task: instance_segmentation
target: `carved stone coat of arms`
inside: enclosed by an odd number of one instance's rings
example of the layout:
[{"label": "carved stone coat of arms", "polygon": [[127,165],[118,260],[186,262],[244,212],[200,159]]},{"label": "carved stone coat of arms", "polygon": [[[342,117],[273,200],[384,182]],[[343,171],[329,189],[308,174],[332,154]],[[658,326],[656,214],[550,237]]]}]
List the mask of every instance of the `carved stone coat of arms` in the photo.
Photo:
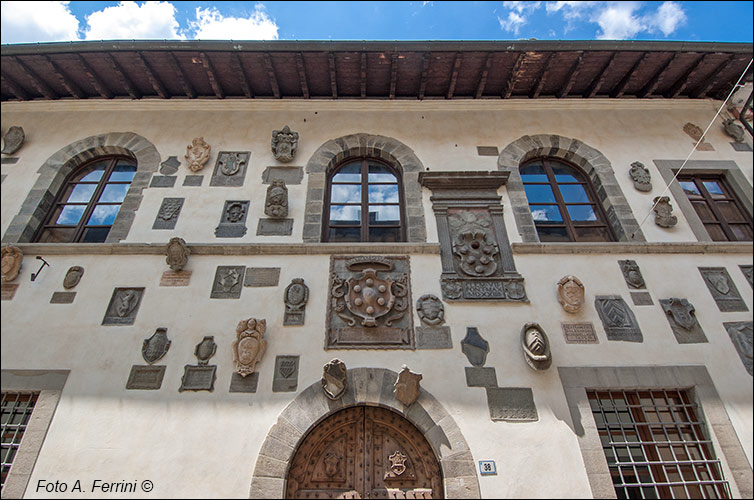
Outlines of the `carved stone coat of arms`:
[{"label": "carved stone coat of arms", "polygon": [[257,363],[260,361],[266,350],[267,344],[266,340],[263,338],[266,331],[266,319],[258,320],[254,318],[249,318],[238,323],[236,330],[237,339],[232,344],[232,351],[234,366],[237,373],[243,377],[245,377],[253,373]]},{"label": "carved stone coat of arms", "polygon": [[394,387],[394,393],[397,400],[407,407],[414,403],[418,398],[420,394],[420,382],[423,377],[421,374],[411,372],[408,367],[404,365],[396,380]]},{"label": "carved stone coat of arms", "polygon": [[330,399],[336,400],[342,397],[346,390],[347,386],[347,371],[345,363],[338,359],[333,359],[323,367],[323,375],[321,381],[325,395]]},{"label": "carved stone coat of arms", "polygon": [[151,365],[158,361],[166,354],[170,347],[172,341],[169,340],[167,336],[167,328],[157,328],[153,335],[147,339],[144,339],[142,347],[142,355],[145,361]]}]

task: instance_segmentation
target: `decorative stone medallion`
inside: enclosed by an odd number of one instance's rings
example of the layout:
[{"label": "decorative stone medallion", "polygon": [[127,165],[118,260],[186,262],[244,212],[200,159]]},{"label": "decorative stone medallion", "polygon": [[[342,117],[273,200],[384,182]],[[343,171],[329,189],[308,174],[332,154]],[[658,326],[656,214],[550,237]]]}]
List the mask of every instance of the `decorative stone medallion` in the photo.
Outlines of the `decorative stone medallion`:
[{"label": "decorative stone medallion", "polygon": [[141,352],[144,359],[150,365],[160,360],[168,351],[172,342],[167,338],[167,328],[157,328],[153,335],[147,339],[144,339]]},{"label": "decorative stone medallion", "polygon": [[615,295],[595,296],[595,307],[602,322],[608,340],[636,342],[643,342],[643,336],[633,313],[621,296]]},{"label": "decorative stone medallion", "polygon": [[247,151],[243,152],[237,152],[221,151],[218,155],[213,173],[210,182],[210,186],[233,186],[238,187],[243,185],[249,162],[251,153]]},{"label": "decorative stone medallion", "polygon": [[424,376],[417,373],[411,372],[409,368],[404,364],[401,371],[398,376],[394,385],[394,393],[397,400],[407,407],[411,406],[418,398],[420,394],[420,382]]},{"label": "decorative stone medallion", "polygon": [[721,312],[744,312],[749,310],[728,273],[725,267],[700,267],[699,270],[712,296]]},{"label": "decorative stone medallion", "polygon": [[274,179],[267,189],[266,196],[264,213],[270,217],[275,218],[285,218],[288,214],[288,190],[284,181],[279,179]]},{"label": "decorative stone medallion", "polygon": [[754,266],[750,265],[739,265],[739,267],[746,278],[750,285],[754,287]]},{"label": "decorative stone medallion", "polygon": [[290,284],[286,288],[284,294],[285,309],[284,320],[284,325],[303,325],[305,320],[305,309],[309,295],[309,289],[302,278],[294,278]]},{"label": "decorative stone medallion", "polygon": [[299,134],[291,131],[288,125],[285,125],[282,130],[273,130],[272,134],[271,147],[272,153],[276,160],[284,163],[288,163],[294,159],[298,144]]},{"label": "decorative stone medallion", "polygon": [[632,179],[636,189],[643,192],[648,192],[652,190],[651,175],[649,171],[642,163],[637,161],[631,164],[629,174]]},{"label": "decorative stone medallion", "polygon": [[128,325],[133,324],[144,292],[144,288],[115,288],[105,315],[103,319],[102,325]]},{"label": "decorative stone medallion", "polygon": [[461,349],[471,364],[476,367],[480,367],[485,364],[487,355],[489,352],[489,343],[481,337],[476,327],[467,327],[467,333],[465,337],[461,342]]},{"label": "decorative stone medallion", "polygon": [[566,343],[569,344],[598,344],[599,341],[593,324],[588,322],[582,323],[567,323],[561,323]]},{"label": "decorative stone medallion", "polygon": [[215,230],[215,237],[241,237],[245,235],[247,231],[245,223],[248,214],[249,200],[230,200],[225,202],[219,225]]},{"label": "decorative stone medallion", "polygon": [[18,151],[22,146],[25,139],[25,133],[22,127],[18,126],[10,126],[3,138],[3,145],[2,154],[11,155]]},{"label": "decorative stone medallion", "polygon": [[619,260],[618,262],[625,281],[629,286],[630,288],[637,289],[645,289],[646,287],[644,280],[638,265],[634,260]]},{"label": "decorative stone medallion", "polygon": [[557,287],[558,299],[564,310],[570,313],[576,313],[582,309],[585,299],[585,291],[583,283],[579,279],[572,275],[567,275],[557,282]]},{"label": "decorative stone medallion", "polygon": [[211,146],[204,141],[203,137],[197,137],[192,140],[192,144],[187,147],[187,152],[184,158],[187,160],[189,169],[193,172],[196,172],[202,169],[209,158]]},{"label": "decorative stone medallion", "polygon": [[671,214],[673,209],[668,196],[662,196],[653,198],[656,226],[657,225],[664,228],[669,228],[674,227],[677,223],[677,217]]},{"label": "decorative stone medallion", "polygon": [[444,315],[444,307],[441,300],[437,297],[431,294],[424,294],[417,300],[416,307],[417,313],[421,322],[428,326],[436,326],[441,325],[445,322]]},{"label": "decorative stone medallion", "polygon": [[81,279],[84,273],[84,268],[80,266],[71,266],[65,275],[63,282],[63,287],[68,290],[69,290],[77,286]]},{"label": "decorative stone medallion", "polygon": [[185,199],[183,198],[164,198],[154,222],[152,228],[156,230],[163,229],[174,229]]},{"label": "decorative stone medallion", "polygon": [[733,138],[737,143],[743,143],[745,140],[745,134],[744,130],[742,126],[738,124],[736,120],[732,118],[724,119],[723,128],[726,134]]},{"label": "decorative stone medallion", "polygon": [[525,359],[528,365],[535,370],[545,370],[551,366],[552,361],[549,340],[541,326],[536,323],[526,323],[522,329],[521,334],[521,343],[524,351]]},{"label": "decorative stone medallion", "polygon": [[696,148],[699,151],[715,151],[714,147],[703,139],[703,130],[698,126],[692,123],[688,122],[683,126],[683,131],[688,135],[697,143]]},{"label": "decorative stone medallion", "polygon": [[685,299],[680,298],[660,299],[661,307],[665,312],[674,334],[679,344],[696,343],[704,343],[708,342],[706,337],[694,314],[695,310],[694,306]]},{"label": "decorative stone medallion", "polygon": [[341,398],[345,392],[347,387],[347,371],[345,363],[336,358],[324,365],[323,370],[323,375],[321,381],[325,395],[332,400],[336,400]]},{"label": "decorative stone medallion", "polygon": [[171,238],[166,247],[166,262],[172,271],[181,271],[187,263],[190,251],[184,239],[177,237]]},{"label": "decorative stone medallion", "polygon": [[231,299],[236,299],[240,298],[245,269],[245,266],[218,266],[216,272],[211,293],[210,298]]},{"label": "decorative stone medallion", "polygon": [[22,266],[23,254],[19,248],[11,245],[4,245],[0,251],[1,252],[0,263],[2,283],[9,283],[16,279]]},{"label": "decorative stone medallion", "polygon": [[753,375],[753,339],[754,323],[751,321],[745,321],[743,322],[727,322],[723,324],[741,360],[749,375]]},{"label": "decorative stone medallion", "polygon": [[276,357],[275,370],[273,377],[273,392],[295,392],[297,388],[299,359],[299,356],[290,356],[284,355]]},{"label": "decorative stone medallion", "polygon": [[177,157],[178,156],[169,156],[166,160],[160,163],[160,173],[167,176],[175,174],[178,170],[181,164]]},{"label": "decorative stone medallion", "polygon": [[328,291],[330,307],[327,316],[326,349],[337,348],[414,348],[413,319],[409,309],[411,303],[409,258],[405,256],[380,257],[376,256],[353,257],[345,256],[332,256]]},{"label": "decorative stone medallion", "polygon": [[266,319],[259,320],[252,318],[238,322],[236,330],[237,339],[232,344],[232,349],[233,361],[235,370],[240,376],[245,377],[254,372],[257,363],[260,361],[266,350],[267,345],[267,341],[263,338],[266,331]]}]

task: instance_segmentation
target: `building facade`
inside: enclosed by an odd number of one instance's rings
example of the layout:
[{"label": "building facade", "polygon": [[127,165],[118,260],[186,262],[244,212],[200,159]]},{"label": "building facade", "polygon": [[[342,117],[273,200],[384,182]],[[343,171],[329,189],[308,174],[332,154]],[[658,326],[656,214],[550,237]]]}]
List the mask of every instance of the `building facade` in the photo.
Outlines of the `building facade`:
[{"label": "building facade", "polygon": [[748,498],[752,497],[752,144],[751,125],[751,44],[532,42],[323,43],[115,42],[2,46],[2,497],[78,497],[427,498]]}]

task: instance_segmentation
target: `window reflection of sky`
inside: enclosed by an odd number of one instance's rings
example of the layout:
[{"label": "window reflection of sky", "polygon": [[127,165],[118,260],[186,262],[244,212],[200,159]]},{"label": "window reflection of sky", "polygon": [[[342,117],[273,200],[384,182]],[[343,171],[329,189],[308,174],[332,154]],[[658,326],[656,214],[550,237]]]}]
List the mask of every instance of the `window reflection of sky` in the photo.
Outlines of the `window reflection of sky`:
[{"label": "window reflection of sky", "polygon": [[132,165],[122,164],[118,164],[114,169],[110,176],[109,181],[121,181],[130,182],[133,178],[136,171],[136,167]]},{"label": "window reflection of sky", "polygon": [[332,221],[347,222],[360,223],[361,217],[361,207],[350,205],[348,206],[331,206],[330,211],[330,220]]},{"label": "window reflection of sky", "polygon": [[331,202],[338,203],[361,203],[361,185],[339,185],[333,184],[331,192]]},{"label": "window reflection of sky", "polygon": [[67,200],[69,202],[88,202],[91,198],[97,186],[96,184],[77,184],[73,189],[70,195]]},{"label": "window reflection of sky", "polygon": [[93,212],[87,223],[89,225],[112,225],[113,222],[119,210],[120,205],[98,205]]},{"label": "window reflection of sky", "polygon": [[596,221],[597,219],[596,214],[593,209],[591,205],[568,205],[567,208],[570,216],[573,221]]},{"label": "window reflection of sky", "polygon": [[94,171],[90,172],[80,179],[80,181],[90,181],[92,182],[100,180],[104,171],[104,165],[95,167]]},{"label": "window reflection of sky", "polygon": [[74,206],[65,206],[55,222],[57,224],[64,225],[68,225],[77,224],[81,218],[86,207],[84,206],[72,205]]},{"label": "window reflection of sky", "polygon": [[370,222],[393,223],[398,224],[400,220],[400,211],[398,205],[374,206],[370,205],[369,210]]},{"label": "window reflection of sky", "polygon": [[588,196],[584,187],[580,184],[575,184],[571,185],[560,185],[559,187],[564,200],[567,203],[580,203],[584,202],[586,203],[590,202]]},{"label": "window reflection of sky", "polygon": [[399,201],[398,194],[398,188],[397,184],[393,184],[389,185],[369,185],[369,203],[396,203]]},{"label": "window reflection of sky", "polygon": [[528,199],[530,203],[535,202],[556,202],[555,197],[553,192],[551,186],[547,185],[524,185],[526,194]]},{"label": "window reflection of sky", "polygon": [[125,197],[128,190],[130,186],[129,184],[107,184],[99,200],[101,202],[122,202]]},{"label": "window reflection of sky", "polygon": [[535,221],[561,221],[563,220],[559,210],[557,206],[553,205],[554,206],[532,207],[532,215]]}]

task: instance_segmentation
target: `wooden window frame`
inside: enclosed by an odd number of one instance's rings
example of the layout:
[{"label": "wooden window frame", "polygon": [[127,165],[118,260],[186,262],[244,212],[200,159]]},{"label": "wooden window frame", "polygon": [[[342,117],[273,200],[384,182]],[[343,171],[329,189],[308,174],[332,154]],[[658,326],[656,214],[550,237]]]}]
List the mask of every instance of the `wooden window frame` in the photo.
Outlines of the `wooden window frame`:
[{"label": "wooden window frame", "polygon": [[[687,193],[683,191],[689,202],[710,236],[712,236],[707,229],[707,225],[714,224],[720,226],[728,241],[753,241],[751,240],[739,240],[730,228],[730,224],[717,206],[718,202],[732,202],[742,215],[745,220],[736,224],[748,224],[749,228],[754,232],[754,223],[751,216],[737,196],[723,174],[686,174],[677,176],[678,183],[683,182],[693,182],[702,197],[702,200],[692,200]],[[703,220],[694,207],[693,201],[704,201],[709,209],[715,217],[715,221],[707,221]],[[723,189],[725,198],[715,198],[709,193],[704,184],[705,181],[713,181],[718,183]]]}]

